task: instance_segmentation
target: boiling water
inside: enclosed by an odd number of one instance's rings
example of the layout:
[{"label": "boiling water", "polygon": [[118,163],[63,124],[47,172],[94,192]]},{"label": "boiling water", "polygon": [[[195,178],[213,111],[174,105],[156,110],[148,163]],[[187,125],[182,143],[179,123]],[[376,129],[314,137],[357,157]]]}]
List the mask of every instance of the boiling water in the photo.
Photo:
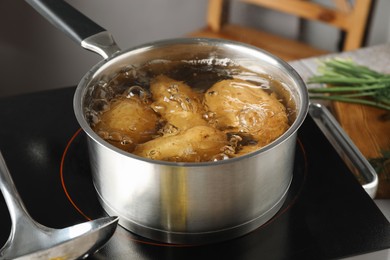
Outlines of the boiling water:
[{"label": "boiling water", "polygon": [[[295,105],[288,90],[284,87],[284,83],[277,80],[268,75],[254,73],[234,64],[228,60],[219,61],[207,60],[199,60],[195,61],[181,61],[177,62],[167,61],[154,61],[137,68],[131,67],[124,68],[111,78],[97,82],[90,90],[85,101],[85,114],[88,122],[94,130],[101,120],[102,115],[111,109],[112,104],[116,101],[135,97],[158,113],[159,108],[152,104],[150,89],[150,82],[159,75],[164,75],[175,80],[183,82],[189,86],[196,93],[206,93],[214,84],[223,80],[234,79],[244,80],[255,86],[264,90],[269,94],[276,95],[277,99],[285,106],[290,125],[295,119]],[[232,131],[228,131],[229,127],[222,129],[226,135],[226,144],[212,155],[183,158],[174,157],[164,158],[164,160],[175,161],[205,161],[222,160],[234,157],[238,147],[256,145],[258,141],[254,140],[251,135],[243,131],[239,133]],[[139,144],[134,142],[132,138],[118,131],[105,130],[97,132],[102,138],[114,145],[128,152],[133,152]],[[151,140],[158,137],[177,134],[179,130],[173,125],[168,124],[161,118],[157,121],[154,131],[138,132],[143,136],[150,136],[145,140]],[[167,99],[166,102],[178,102],[184,111],[197,112],[199,104],[189,99],[176,98],[175,100]],[[259,123],[254,121],[256,110],[248,109],[240,113],[240,125],[255,125]],[[216,127],[214,123],[215,113],[206,110],[202,112],[202,116],[211,126]],[[175,86],[171,86],[172,97],[178,97],[181,95],[175,95]],[[218,95],[218,93],[209,92],[208,95]],[[152,150],[148,153],[157,153],[157,150]],[[134,127],[133,132],[140,131]],[[153,155],[147,156],[153,159]]]}]

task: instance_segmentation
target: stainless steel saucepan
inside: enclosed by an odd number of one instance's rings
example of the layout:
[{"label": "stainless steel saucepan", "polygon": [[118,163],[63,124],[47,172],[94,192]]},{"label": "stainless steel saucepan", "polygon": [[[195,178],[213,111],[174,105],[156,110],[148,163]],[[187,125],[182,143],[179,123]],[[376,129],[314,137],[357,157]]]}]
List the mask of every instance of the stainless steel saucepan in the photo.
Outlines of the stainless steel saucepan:
[{"label": "stainless steel saucepan", "polygon": [[[209,243],[238,237],[259,227],[272,218],[282,206],[292,180],[297,131],[305,119],[308,109],[308,95],[305,85],[297,73],[284,61],[260,49],[241,43],[214,39],[186,38],[165,40],[146,44],[122,51],[118,48],[110,34],[64,2],[57,0],[50,1],[26,0],[56,26],[62,30],[82,46],[101,55],[104,59],[87,72],[77,87],[74,98],[74,109],[77,120],[87,135],[91,168],[95,187],[102,205],[108,213],[120,216],[119,224],[131,231],[145,237],[169,243]],[[217,63],[223,66],[225,61],[233,62],[239,66],[253,72],[267,74],[283,83],[294,102],[295,118],[290,127],[282,136],[270,144],[255,152],[236,158],[216,162],[194,163],[179,163],[151,160],[139,157],[123,151],[106,142],[91,129],[87,108],[96,88],[122,71],[130,68],[134,72],[148,64],[168,61],[202,64],[204,70],[210,70]]]}]

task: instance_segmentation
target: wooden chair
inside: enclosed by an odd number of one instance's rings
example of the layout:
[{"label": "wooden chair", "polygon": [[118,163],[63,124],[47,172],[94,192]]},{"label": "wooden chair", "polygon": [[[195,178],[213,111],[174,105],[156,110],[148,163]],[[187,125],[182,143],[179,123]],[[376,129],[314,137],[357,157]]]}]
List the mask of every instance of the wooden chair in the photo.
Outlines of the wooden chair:
[{"label": "wooden chair", "polygon": [[[241,4],[251,4],[293,15],[303,20],[318,21],[337,28],[342,32],[343,38],[343,43],[340,51],[349,51],[361,47],[364,39],[374,0],[355,0],[353,6],[349,0],[332,0],[334,7],[329,7],[307,0],[239,0]],[[230,0],[209,0],[207,18],[207,27],[198,31],[189,34],[188,37],[199,37],[220,38],[234,40],[248,43],[266,50],[274,54],[287,61],[321,55],[325,54],[329,52],[312,46],[306,43],[251,28],[229,23],[229,14]]]}]

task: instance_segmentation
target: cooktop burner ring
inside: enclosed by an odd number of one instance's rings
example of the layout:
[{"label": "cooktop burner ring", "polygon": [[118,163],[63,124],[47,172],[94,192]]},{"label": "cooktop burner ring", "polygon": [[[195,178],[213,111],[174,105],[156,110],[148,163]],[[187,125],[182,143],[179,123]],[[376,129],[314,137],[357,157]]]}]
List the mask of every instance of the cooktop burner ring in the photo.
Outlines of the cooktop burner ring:
[{"label": "cooktop burner ring", "polygon": [[[79,174],[80,170],[74,171],[67,170],[67,167],[70,161],[71,156],[77,151],[86,151],[86,149],[75,149],[86,145],[86,134],[79,127],[69,139],[66,146],[63,151],[60,166],[60,178],[63,191],[68,200],[76,211],[85,219],[90,220],[106,214],[100,204],[98,206],[100,212],[87,213],[86,205],[79,201],[79,197],[77,197],[71,189],[69,178],[73,178],[70,173],[75,172]],[[272,224],[281,216],[291,209],[299,198],[300,195],[305,183],[308,172],[308,166],[306,152],[302,143],[298,137],[297,141],[296,158],[295,162],[293,179],[286,199],[280,210],[268,221],[253,231],[243,236],[246,236],[259,231],[267,226]],[[145,244],[157,246],[180,247],[188,247],[201,246],[204,244],[170,244],[156,241],[145,238],[131,232],[123,228],[123,230],[129,234],[129,239],[135,242]],[[89,172],[82,173],[83,177],[89,176],[90,184],[87,188],[89,192],[88,194],[91,196],[91,187],[93,187],[93,193],[95,192],[89,169],[85,169]],[[78,162],[82,160],[89,165],[87,154],[83,153],[84,158],[79,158]],[[76,167],[81,164],[76,163],[72,163],[72,167]],[[96,201],[98,196],[94,193]],[[96,202],[94,208],[96,208]]]}]

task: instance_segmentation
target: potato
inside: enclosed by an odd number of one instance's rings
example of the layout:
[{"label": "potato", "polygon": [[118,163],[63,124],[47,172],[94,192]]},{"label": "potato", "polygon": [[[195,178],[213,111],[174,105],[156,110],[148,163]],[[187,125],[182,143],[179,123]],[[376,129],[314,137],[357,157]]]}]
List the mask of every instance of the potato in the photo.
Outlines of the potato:
[{"label": "potato", "polygon": [[133,153],[140,156],[156,160],[160,160],[182,162],[199,162],[212,160],[215,155],[222,153],[222,148],[228,144],[227,142],[226,135],[220,131],[208,126],[195,126],[184,131],[176,135],[168,136],[162,136],[137,146]]},{"label": "potato", "polygon": [[180,81],[174,80],[166,76],[160,75],[153,79],[150,86],[150,90],[154,101],[151,107],[163,118],[170,124],[177,128],[179,131],[183,131],[194,126],[201,125],[207,125],[207,122],[203,118],[204,111],[201,100],[202,96],[201,94],[194,91],[191,87]]},{"label": "potato", "polygon": [[247,150],[256,149],[266,145],[274,140],[284,133],[289,126],[286,110],[283,104],[279,102],[273,94],[269,94],[265,91],[256,85],[243,80],[235,79],[231,80],[225,80],[215,83],[205,94],[205,104],[213,116],[210,122],[219,129],[229,132],[233,132],[250,134],[258,145],[245,148]]},{"label": "potato", "polygon": [[100,120],[93,128],[100,136],[108,141],[112,144],[127,151],[131,151],[136,144],[150,140],[154,134],[156,134],[159,118],[157,114],[150,108],[150,104],[146,103],[137,96],[130,97],[122,97],[112,102],[110,109],[101,115]]}]

